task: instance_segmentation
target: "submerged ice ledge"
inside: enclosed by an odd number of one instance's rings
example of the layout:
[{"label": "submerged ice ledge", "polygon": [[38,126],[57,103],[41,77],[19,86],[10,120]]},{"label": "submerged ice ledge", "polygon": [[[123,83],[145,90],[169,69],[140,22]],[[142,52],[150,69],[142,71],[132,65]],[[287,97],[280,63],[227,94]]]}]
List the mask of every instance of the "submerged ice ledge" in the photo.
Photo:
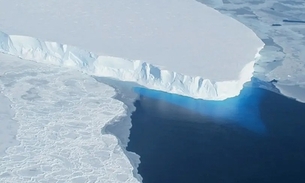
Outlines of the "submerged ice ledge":
[{"label": "submerged ice ledge", "polygon": [[259,51],[263,48],[258,48],[258,51],[253,60],[247,64],[245,66],[240,73],[239,78],[235,80],[216,82],[210,80],[199,76],[194,77],[185,75],[172,71],[162,69],[140,60],[132,60],[107,56],[100,56],[73,46],[52,42],[43,41],[32,37],[15,35],[9,35],[0,31],[0,52],[12,55],[17,56],[23,59],[69,67],[77,69],[89,75],[108,77],[124,81],[135,82],[145,87],[196,98],[211,100],[223,100],[227,98],[233,97],[238,95],[246,82],[250,81],[254,70],[254,63],[260,58]]}]

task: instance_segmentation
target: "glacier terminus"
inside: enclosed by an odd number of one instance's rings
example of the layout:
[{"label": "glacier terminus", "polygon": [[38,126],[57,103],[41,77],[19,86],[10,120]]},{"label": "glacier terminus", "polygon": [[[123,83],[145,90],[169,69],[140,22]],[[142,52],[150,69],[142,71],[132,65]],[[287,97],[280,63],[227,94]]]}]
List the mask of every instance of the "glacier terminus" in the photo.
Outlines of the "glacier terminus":
[{"label": "glacier terminus", "polygon": [[[141,182],[142,178],[137,172],[138,156],[126,151],[124,143],[119,141],[116,137],[100,129],[124,116],[130,124],[129,115],[133,109],[115,98],[116,90],[110,86],[95,79],[101,77],[132,83],[138,86],[199,99],[212,100],[224,100],[239,95],[245,84],[254,79],[258,81],[258,86],[277,92],[305,103],[305,82],[305,31],[305,4],[300,0],[293,1],[227,0],[181,0],[177,1],[145,0],[95,0],[91,1],[79,0],[44,1],[36,0],[23,1],[13,0],[0,0],[0,95],[1,139],[6,139],[0,145],[0,182]],[[271,84],[260,86],[260,81]]]}]

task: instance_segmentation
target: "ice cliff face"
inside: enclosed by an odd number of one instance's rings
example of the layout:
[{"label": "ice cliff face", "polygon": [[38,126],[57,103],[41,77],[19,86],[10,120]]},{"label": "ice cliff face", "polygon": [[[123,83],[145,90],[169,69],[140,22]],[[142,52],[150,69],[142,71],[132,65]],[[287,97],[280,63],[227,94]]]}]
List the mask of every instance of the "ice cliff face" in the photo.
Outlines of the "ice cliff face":
[{"label": "ice cliff face", "polygon": [[[235,80],[218,82],[213,82],[207,78],[187,76],[176,72],[163,69],[160,68],[139,60],[131,60],[107,56],[100,56],[85,50],[72,46],[51,42],[42,41],[35,38],[23,36],[9,35],[3,32],[0,32],[0,52],[12,55],[17,56],[23,59],[75,68],[89,75],[98,76],[109,77],[120,80],[125,81],[135,82],[145,87],[182,95],[198,98],[212,100],[221,100],[238,95],[244,84],[250,80],[252,76],[254,63],[260,58],[259,54],[256,55],[252,62],[248,63],[243,69],[240,74],[239,79]],[[257,49],[259,53],[261,48]]]}]

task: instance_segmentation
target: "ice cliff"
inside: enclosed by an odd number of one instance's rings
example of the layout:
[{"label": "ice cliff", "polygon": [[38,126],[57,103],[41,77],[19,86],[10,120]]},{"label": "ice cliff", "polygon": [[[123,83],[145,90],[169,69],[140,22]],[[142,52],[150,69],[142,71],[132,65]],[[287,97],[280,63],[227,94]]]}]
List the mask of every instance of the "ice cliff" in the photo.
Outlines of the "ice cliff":
[{"label": "ice cliff", "polygon": [[163,69],[140,60],[132,60],[107,56],[101,56],[85,50],[76,47],[58,43],[39,40],[32,37],[13,35],[9,35],[3,32],[0,32],[0,51],[3,53],[17,56],[23,59],[50,64],[60,65],[77,69],[89,75],[105,77],[109,77],[120,80],[125,81],[135,82],[145,87],[151,88],[172,93],[198,98],[212,100],[221,100],[238,95],[244,84],[250,80],[252,76],[254,63],[259,57],[259,52],[261,48],[258,49],[258,52],[253,61],[244,66],[237,80],[233,80],[217,82],[213,82],[207,78],[188,76],[172,71]]}]

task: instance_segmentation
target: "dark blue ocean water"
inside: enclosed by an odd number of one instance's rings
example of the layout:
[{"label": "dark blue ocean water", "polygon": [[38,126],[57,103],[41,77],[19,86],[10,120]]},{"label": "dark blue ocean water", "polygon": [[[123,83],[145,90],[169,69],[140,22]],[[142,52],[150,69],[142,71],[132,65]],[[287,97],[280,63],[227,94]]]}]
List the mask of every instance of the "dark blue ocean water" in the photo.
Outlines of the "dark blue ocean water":
[{"label": "dark blue ocean water", "polygon": [[146,89],[136,88],[135,91],[140,94],[140,98],[135,102],[136,110],[132,115],[132,125],[129,144],[126,150],[135,152],[141,156],[141,163],[138,169],[139,173],[143,178],[143,183],[200,183],[204,182],[211,183],[291,183],[305,183],[305,105],[277,94],[262,89],[252,88],[245,88],[239,96],[225,101],[206,101],[189,98]]}]

